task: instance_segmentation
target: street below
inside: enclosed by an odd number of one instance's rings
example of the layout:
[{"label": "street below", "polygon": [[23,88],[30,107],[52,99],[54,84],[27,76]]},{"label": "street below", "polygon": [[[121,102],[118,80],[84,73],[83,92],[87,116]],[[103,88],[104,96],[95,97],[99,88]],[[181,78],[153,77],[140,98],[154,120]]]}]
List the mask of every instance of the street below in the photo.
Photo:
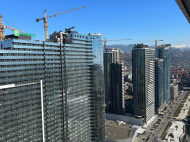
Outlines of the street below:
[{"label": "street below", "polygon": [[[174,107],[172,108],[171,106],[169,110],[167,110],[169,111],[165,113],[164,116],[158,116],[157,119],[154,120],[154,122],[152,122],[152,124],[147,128],[145,138],[146,136],[145,140],[145,142],[152,142],[155,137],[161,137],[161,136],[167,125],[169,121],[174,121],[173,116],[176,111],[178,107],[181,103],[183,100],[183,99],[188,91],[184,91],[180,96],[176,102],[175,100],[175,104],[171,105]],[[154,125],[157,121],[159,119],[161,119],[160,125],[159,123],[158,125],[154,130],[150,130]],[[146,141],[146,140],[149,136],[150,138]]]}]

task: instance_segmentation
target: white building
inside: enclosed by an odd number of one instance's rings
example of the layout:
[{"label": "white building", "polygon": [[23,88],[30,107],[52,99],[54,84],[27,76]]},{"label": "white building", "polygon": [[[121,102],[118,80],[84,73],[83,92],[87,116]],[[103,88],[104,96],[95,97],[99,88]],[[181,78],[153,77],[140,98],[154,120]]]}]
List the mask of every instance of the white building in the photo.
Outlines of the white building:
[{"label": "white building", "polygon": [[178,85],[172,85],[171,84],[170,89],[171,100],[175,100],[178,95]]}]

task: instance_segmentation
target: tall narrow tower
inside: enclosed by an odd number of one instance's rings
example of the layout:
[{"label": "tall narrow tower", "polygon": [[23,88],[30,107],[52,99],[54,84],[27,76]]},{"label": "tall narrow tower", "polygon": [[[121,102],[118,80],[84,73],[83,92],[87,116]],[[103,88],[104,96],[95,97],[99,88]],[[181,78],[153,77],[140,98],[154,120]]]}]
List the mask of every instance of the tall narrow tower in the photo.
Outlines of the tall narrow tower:
[{"label": "tall narrow tower", "polygon": [[104,55],[104,68],[105,86],[105,98],[106,108],[106,112],[117,113],[122,113],[125,111],[124,92],[124,76],[123,72],[124,68],[123,57],[123,51],[117,48],[106,48]]},{"label": "tall narrow tower", "polygon": [[165,106],[163,95],[163,59],[156,58],[155,61],[155,113],[159,114],[160,112],[161,114],[161,111]]},{"label": "tall narrow tower", "polygon": [[165,44],[158,46],[156,49],[156,57],[162,59],[163,59],[163,96],[164,94],[163,98],[165,103],[168,104],[170,100],[171,96],[170,98],[170,74],[171,60],[170,62],[171,54],[171,44]]},{"label": "tall narrow tower", "polygon": [[132,60],[133,86],[134,94],[133,98],[134,102],[134,115],[138,117],[142,117],[142,118],[146,124],[148,120],[149,120],[154,116],[155,108],[155,82],[154,71],[155,69],[154,64],[154,60],[155,50],[150,47],[146,45],[140,44],[139,44],[135,46],[132,51]]}]

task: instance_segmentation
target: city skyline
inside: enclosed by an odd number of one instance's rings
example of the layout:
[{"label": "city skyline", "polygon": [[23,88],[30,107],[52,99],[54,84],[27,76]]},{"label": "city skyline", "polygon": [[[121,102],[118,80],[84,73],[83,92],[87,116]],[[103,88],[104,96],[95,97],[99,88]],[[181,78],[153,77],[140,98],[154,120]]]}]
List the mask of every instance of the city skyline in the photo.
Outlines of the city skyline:
[{"label": "city skyline", "polygon": [[46,0],[37,1],[11,0],[0,0],[2,7],[0,11],[0,81],[0,141],[27,141],[84,142],[119,142],[123,141],[138,142],[153,142],[156,136],[165,141],[190,141],[190,45],[189,41],[190,7],[190,0],[175,0],[169,1],[163,0],[157,1],[127,0],[113,1],[115,0],[94,1],[82,0],[64,1],[58,0],[54,1]]},{"label": "city skyline", "polygon": [[[133,0],[127,1],[122,0],[117,3],[112,0],[108,2],[99,0],[93,3],[91,1],[83,0],[79,2],[75,1],[70,2],[68,1],[59,1],[55,2],[51,1],[31,1],[27,2],[22,0],[19,0],[15,2],[11,0],[7,2],[3,0],[1,2],[3,6],[0,10],[0,14],[4,15],[3,20],[3,24],[17,28],[28,33],[32,33],[36,34],[36,39],[40,40],[45,37],[44,32],[43,23],[42,21],[36,22],[36,18],[43,18],[43,12],[46,8],[47,12],[47,15],[50,15],[81,6],[86,6],[86,8],[75,11],[48,19],[49,33],[74,26],[77,27],[74,29],[83,33],[88,34],[89,32],[94,33],[102,33],[103,37],[107,37],[109,39],[117,39],[130,38],[137,41],[141,40],[146,41],[158,39],[163,39],[164,41],[158,44],[166,44],[170,43],[174,47],[180,48],[185,47],[190,47],[189,42],[188,33],[190,32],[189,27],[188,29],[189,24],[178,6],[175,1],[155,1],[153,2],[149,0],[147,1]],[[114,41],[106,43],[109,45],[114,44],[122,44],[126,45],[131,44],[136,44],[132,41]],[[6,28],[5,35],[11,34],[13,32]],[[142,42],[145,44],[151,46],[155,44],[151,42]],[[10,9],[10,12],[7,12],[7,9]]]}]

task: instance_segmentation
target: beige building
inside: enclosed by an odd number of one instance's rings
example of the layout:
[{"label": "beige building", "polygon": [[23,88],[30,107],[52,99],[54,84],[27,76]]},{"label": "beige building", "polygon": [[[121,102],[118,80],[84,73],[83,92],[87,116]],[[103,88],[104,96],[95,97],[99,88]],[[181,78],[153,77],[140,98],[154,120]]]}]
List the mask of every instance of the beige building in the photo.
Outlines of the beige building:
[{"label": "beige building", "polygon": [[171,84],[170,89],[171,100],[174,100],[172,101],[176,100],[176,98],[178,95],[178,85],[172,85]]}]

